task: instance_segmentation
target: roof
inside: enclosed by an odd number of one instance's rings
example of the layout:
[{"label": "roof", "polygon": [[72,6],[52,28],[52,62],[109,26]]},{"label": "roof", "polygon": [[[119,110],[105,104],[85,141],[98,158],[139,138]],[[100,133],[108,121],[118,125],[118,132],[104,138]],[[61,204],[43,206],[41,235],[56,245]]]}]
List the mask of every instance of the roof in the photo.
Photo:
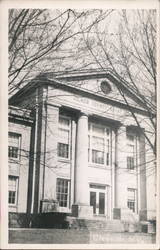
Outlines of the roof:
[{"label": "roof", "polygon": [[[32,89],[34,89],[40,86],[51,85],[56,85],[60,87],[65,87],[66,86],[71,89],[76,89],[83,92],[102,98],[106,100],[107,101],[112,101],[117,102],[114,98],[110,98],[107,96],[103,96],[99,93],[96,93],[90,90],[84,89],[81,85],[80,87],[72,84],[71,81],[75,81],[91,79],[96,79],[105,78],[113,83],[117,88],[118,89],[124,92],[129,97],[134,100],[137,105],[138,103],[138,109],[143,111],[146,112],[146,115],[153,115],[146,110],[146,106],[142,99],[139,96],[136,89],[129,87],[129,83],[125,81],[125,80],[114,74],[113,73],[111,69],[102,70],[98,69],[96,70],[88,70],[78,71],[48,72],[40,74],[21,89],[14,95],[9,99],[9,103],[14,105],[14,104],[18,99],[24,95],[28,94],[34,90]],[[118,102],[118,104],[125,105],[127,104],[123,101],[118,101]],[[137,110],[137,107],[133,107],[136,108]],[[152,105],[151,102],[150,105]]]},{"label": "roof", "polygon": [[33,117],[31,115],[31,111],[27,110],[28,109],[23,109],[18,107],[12,106],[10,104],[9,109],[9,119],[10,121],[14,120],[25,123],[27,122],[28,123],[32,123],[33,121]]}]

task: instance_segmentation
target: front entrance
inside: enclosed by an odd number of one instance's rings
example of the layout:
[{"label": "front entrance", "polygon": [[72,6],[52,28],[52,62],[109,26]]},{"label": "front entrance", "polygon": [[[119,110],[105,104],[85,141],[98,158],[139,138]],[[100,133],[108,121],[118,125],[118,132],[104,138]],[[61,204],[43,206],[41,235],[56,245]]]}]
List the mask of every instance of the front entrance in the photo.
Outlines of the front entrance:
[{"label": "front entrance", "polygon": [[95,185],[91,184],[90,187],[90,206],[93,206],[93,213],[96,215],[106,215],[107,213],[107,197],[106,186]]}]

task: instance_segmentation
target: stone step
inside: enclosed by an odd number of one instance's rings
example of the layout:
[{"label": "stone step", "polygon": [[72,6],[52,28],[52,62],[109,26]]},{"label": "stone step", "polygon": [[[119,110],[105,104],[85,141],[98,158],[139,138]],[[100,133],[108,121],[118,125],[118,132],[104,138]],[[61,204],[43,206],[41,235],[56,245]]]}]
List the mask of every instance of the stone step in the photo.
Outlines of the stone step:
[{"label": "stone step", "polygon": [[112,232],[123,232],[125,231],[125,227],[124,223],[123,223],[119,220],[97,220],[74,218],[70,218],[68,219],[69,223],[69,227],[71,228],[84,229],[96,230],[100,230]]}]

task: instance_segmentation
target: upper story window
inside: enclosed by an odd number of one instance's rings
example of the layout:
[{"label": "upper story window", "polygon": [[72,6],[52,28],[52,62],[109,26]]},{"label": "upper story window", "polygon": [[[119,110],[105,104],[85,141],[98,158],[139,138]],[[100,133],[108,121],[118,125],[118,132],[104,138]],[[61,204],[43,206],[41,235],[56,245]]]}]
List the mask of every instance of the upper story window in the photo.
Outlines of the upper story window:
[{"label": "upper story window", "polygon": [[58,156],[62,158],[69,159],[70,157],[70,132],[71,128],[70,123],[71,123],[69,118],[68,117],[60,116],[59,119],[59,126],[58,131],[59,129],[58,140]]},{"label": "upper story window", "polygon": [[89,123],[89,127],[88,144],[88,159],[90,163],[93,163],[103,165],[109,165],[110,161],[110,152],[109,154],[110,148],[110,129],[107,127],[97,124],[93,123]]},{"label": "upper story window", "polygon": [[135,148],[136,150],[135,143],[135,135],[131,133],[127,133],[127,169],[134,170],[135,168],[136,155]]},{"label": "upper story window", "polygon": [[19,159],[20,157],[20,143],[21,135],[20,135],[16,133],[9,132],[9,140],[8,145],[9,143],[8,150],[8,157],[10,158]]}]

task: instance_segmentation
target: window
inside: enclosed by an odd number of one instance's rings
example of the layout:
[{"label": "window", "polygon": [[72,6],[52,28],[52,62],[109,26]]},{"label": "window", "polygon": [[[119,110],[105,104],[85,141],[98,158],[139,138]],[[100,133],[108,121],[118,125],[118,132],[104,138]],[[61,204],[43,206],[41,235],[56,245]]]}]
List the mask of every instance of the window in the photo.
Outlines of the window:
[{"label": "window", "polygon": [[135,168],[135,138],[133,134],[127,134],[127,169],[132,170],[136,169]]},{"label": "window", "polygon": [[105,165],[109,165],[109,159],[110,139],[110,129],[104,126],[92,123],[89,123],[89,127],[88,146],[88,158],[89,162],[97,164]]},{"label": "window", "polygon": [[57,181],[56,191],[57,199],[59,203],[59,206],[62,207],[69,207],[69,189],[70,181],[65,179],[58,178]]},{"label": "window", "polygon": [[136,212],[136,190],[131,188],[128,188],[128,197],[127,204],[128,208],[132,210],[134,212]]},{"label": "window", "polygon": [[14,205],[16,205],[17,195],[17,189],[18,177],[13,176],[9,176],[9,178],[8,182],[9,186],[8,191],[9,189],[8,193],[9,191],[8,196],[8,203]]},{"label": "window", "polygon": [[104,138],[101,138],[93,136],[92,139],[92,162],[95,163],[104,164]]},{"label": "window", "polygon": [[134,146],[132,145],[128,145],[128,149],[127,164],[127,168],[131,170],[134,170]]},{"label": "window", "polygon": [[134,135],[132,134],[127,134],[127,138],[128,140],[133,142],[134,140]]},{"label": "window", "polygon": [[58,139],[59,137],[58,142],[58,156],[66,159],[69,159],[70,155],[70,125],[70,120],[68,118],[64,117],[61,117],[60,115],[59,122],[59,134]]},{"label": "window", "polygon": [[8,156],[9,158],[13,158],[18,159],[19,157],[19,153],[20,155],[19,151],[20,147],[20,135],[15,133],[9,133],[9,141],[8,152]]},{"label": "window", "polygon": [[128,156],[127,157],[127,168],[131,170],[134,170],[134,157]]},{"label": "window", "polygon": [[101,90],[104,94],[107,94],[111,92],[111,90],[112,90],[110,85],[109,82],[106,81],[102,81],[100,86]]}]

